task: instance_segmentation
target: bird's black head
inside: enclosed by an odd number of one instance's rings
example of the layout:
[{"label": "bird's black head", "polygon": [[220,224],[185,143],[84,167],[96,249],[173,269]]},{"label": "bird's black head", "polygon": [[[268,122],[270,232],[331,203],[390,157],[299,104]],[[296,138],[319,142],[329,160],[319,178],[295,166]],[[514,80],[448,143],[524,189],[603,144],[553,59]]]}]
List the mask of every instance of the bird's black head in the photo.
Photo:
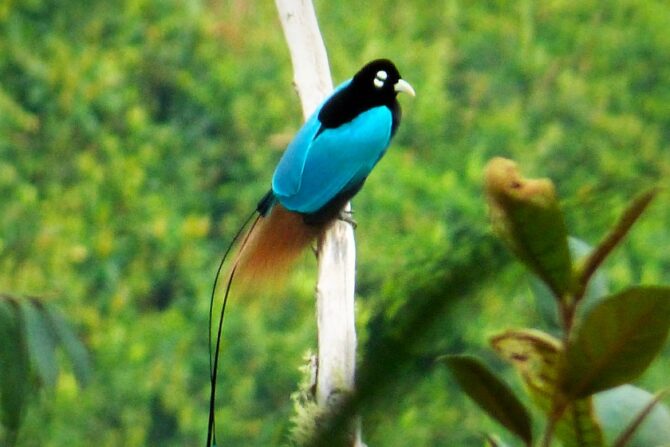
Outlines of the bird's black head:
[{"label": "bird's black head", "polygon": [[391,105],[399,92],[406,92],[414,97],[414,91],[410,84],[403,80],[396,66],[389,59],[377,59],[366,64],[360,71],[356,73],[352,80],[352,87],[358,90],[359,94],[367,96],[376,105]]},{"label": "bird's black head", "polygon": [[400,118],[400,108],[396,99],[398,93],[405,92],[413,96],[416,94],[410,84],[402,79],[396,66],[389,59],[378,59],[368,63],[354,75],[349,85],[332,96],[324,105],[319,114],[319,118],[324,128],[334,128],[352,120],[359,114],[374,107],[381,106],[386,106],[390,108],[393,114],[393,130],[394,132]]}]

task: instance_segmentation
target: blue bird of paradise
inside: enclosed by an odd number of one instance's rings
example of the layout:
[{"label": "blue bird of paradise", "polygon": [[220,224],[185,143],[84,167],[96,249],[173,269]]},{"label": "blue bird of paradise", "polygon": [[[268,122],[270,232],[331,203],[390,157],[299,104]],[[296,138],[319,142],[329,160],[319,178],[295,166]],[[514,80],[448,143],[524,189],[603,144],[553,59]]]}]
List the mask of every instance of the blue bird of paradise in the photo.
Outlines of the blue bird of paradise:
[{"label": "blue bird of paradise", "polygon": [[[224,261],[231,249],[232,243],[222,260],[215,280],[210,303],[210,372],[211,386],[207,446],[216,445],[215,426],[215,403],[217,370],[223,317],[233,278],[253,286],[287,271],[292,263],[311,242],[322,235],[335,220],[341,217],[344,206],[362,187],[368,176],[385,153],[400,123],[401,109],[397,99],[399,92],[415,96],[413,87],[402,78],[397,68],[389,59],[379,59],[368,63],[351,78],[336,88],[303,125],[286,149],[273,174],[271,188],[259,203],[247,222],[254,220],[241,242],[229,273],[219,321],[214,352],[212,356],[212,308],[217,281]],[[233,243],[242,236],[246,223],[235,237]]]}]

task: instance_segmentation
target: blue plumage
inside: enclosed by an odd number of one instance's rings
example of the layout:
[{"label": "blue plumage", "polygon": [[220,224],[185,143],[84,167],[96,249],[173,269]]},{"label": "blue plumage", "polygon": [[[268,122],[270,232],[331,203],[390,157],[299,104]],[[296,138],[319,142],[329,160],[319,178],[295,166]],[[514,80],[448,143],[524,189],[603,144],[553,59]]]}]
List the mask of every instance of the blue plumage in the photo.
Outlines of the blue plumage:
[{"label": "blue plumage", "polygon": [[317,109],[302,127],[283,155],[273,175],[272,188],[265,203],[268,207],[258,209],[264,217],[278,201],[286,210],[302,215],[306,224],[323,224],[335,217],[347,200],[356,194],[373,168],[384,154],[399,123],[401,112],[396,97],[400,91],[415,94],[411,86],[402,79],[395,66],[389,60],[376,60],[366,65],[351,79],[341,84]]},{"label": "blue plumage", "polygon": [[[215,346],[211,345],[212,311],[218,275],[214,282],[210,304],[210,375],[211,383],[207,446],[215,445],[215,408],[217,373],[222,326],[227,299],[234,277],[236,281],[257,286],[265,280],[281,274],[314,239],[320,237],[341,211],[344,206],[360,189],[373,168],[384,154],[400,122],[401,112],[396,97],[400,91],[415,95],[412,87],[400,77],[398,70],[392,62],[383,59],[369,62],[351,79],[340,85],[321,105],[306,122],[286,149],[273,175],[271,189],[259,203],[256,211],[247,222],[252,221],[249,231],[243,238],[237,255],[230,271],[219,319]],[[220,272],[228,251],[218,267]],[[241,228],[233,242],[243,233]]]},{"label": "blue plumage", "polygon": [[[390,142],[393,119],[390,108],[383,106],[377,106],[361,113],[351,121],[332,129],[322,129],[323,125],[319,119],[320,108],[311,116],[288,147],[275,170],[272,182],[272,190],[277,200],[288,210],[306,214],[317,212],[341,192],[364,181],[386,150]],[[348,80],[338,90],[349,84]]]}]

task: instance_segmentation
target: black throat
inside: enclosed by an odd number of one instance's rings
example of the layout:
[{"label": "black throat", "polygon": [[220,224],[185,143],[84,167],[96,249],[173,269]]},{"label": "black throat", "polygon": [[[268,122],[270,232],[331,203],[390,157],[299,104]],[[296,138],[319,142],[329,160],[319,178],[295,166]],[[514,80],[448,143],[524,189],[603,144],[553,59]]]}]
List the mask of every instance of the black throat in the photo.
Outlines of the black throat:
[{"label": "black throat", "polygon": [[373,94],[368,90],[357,85],[352,80],[352,83],[335,94],[324,104],[319,113],[318,118],[322,125],[316,135],[317,136],[325,129],[336,128],[352,120],[362,113],[374,107],[381,106],[386,106],[391,110],[392,116],[392,135],[394,134],[400,122],[401,114],[400,106],[394,95],[385,97]]}]

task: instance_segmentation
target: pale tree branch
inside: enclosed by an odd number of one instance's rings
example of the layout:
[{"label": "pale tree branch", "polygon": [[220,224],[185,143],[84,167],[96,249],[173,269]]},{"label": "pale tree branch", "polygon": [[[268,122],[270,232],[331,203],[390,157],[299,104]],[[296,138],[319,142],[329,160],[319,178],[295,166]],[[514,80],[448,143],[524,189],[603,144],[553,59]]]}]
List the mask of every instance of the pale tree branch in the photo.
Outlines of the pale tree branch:
[{"label": "pale tree branch", "polygon": [[[318,354],[316,392],[316,400],[320,407],[330,409],[339,402],[338,398],[351,392],[354,387],[356,351],[355,309],[354,302],[355,280],[355,242],[352,225],[338,220],[318,243],[318,278],[316,290],[318,330]],[[275,0],[289,49],[294,70],[294,82],[300,97],[305,118],[309,116],[333,89],[326,51],[311,0]],[[362,447],[359,427],[352,434],[351,446]],[[350,211],[350,204],[345,210]]]},{"label": "pale tree branch", "polygon": [[290,53],[294,72],[294,82],[300,98],[305,119],[306,120],[333,88],[325,45],[321,36],[313,6],[311,0],[275,0]]}]

